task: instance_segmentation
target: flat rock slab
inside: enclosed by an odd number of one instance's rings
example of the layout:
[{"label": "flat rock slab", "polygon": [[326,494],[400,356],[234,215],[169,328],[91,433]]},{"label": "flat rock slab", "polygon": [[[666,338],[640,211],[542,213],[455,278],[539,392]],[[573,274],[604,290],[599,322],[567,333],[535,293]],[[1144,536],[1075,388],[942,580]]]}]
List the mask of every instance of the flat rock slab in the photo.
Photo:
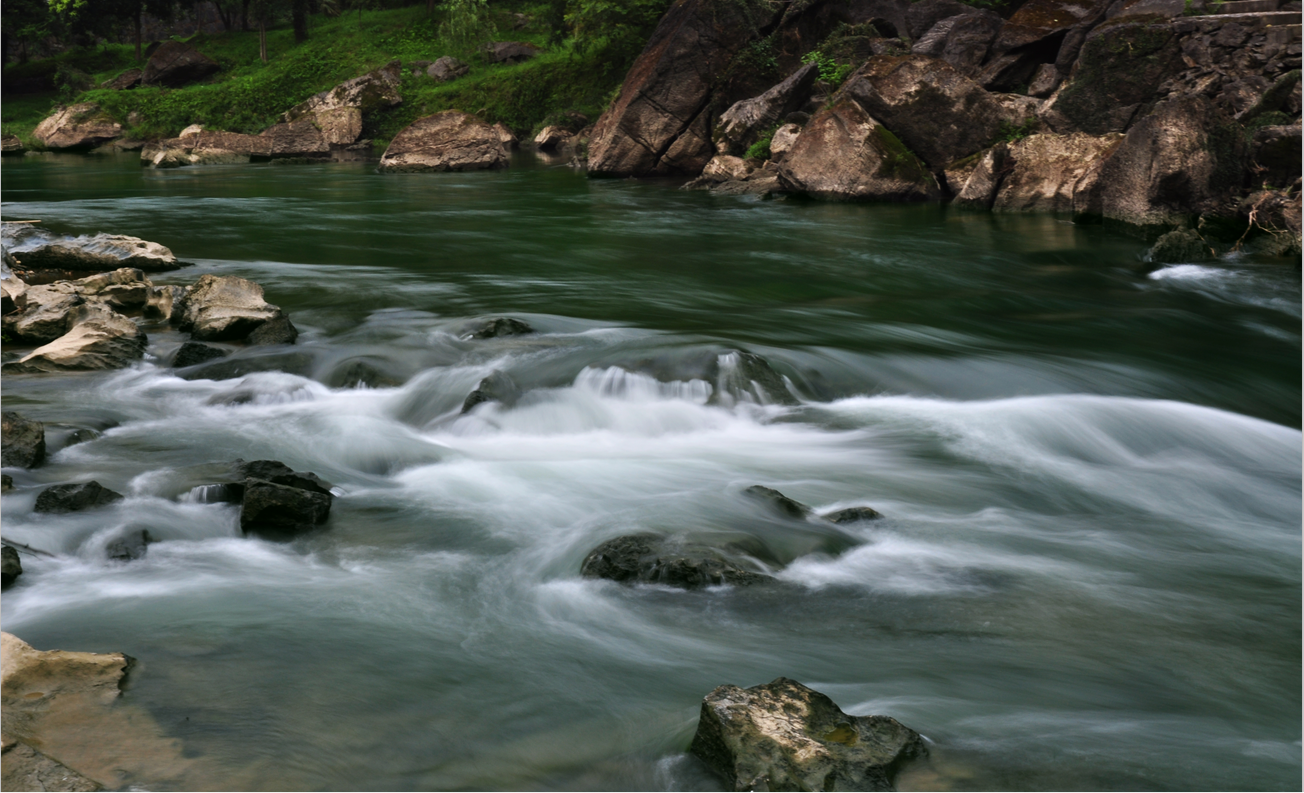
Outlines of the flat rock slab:
[{"label": "flat rock slab", "polygon": [[719,686],[704,698],[698,728],[689,750],[725,779],[732,790],[758,790],[829,791],[834,790],[893,791],[892,778],[904,764],[927,753],[921,735],[888,716],[848,716],[830,698],[793,680],[781,677],[768,684],[745,689],[731,685]]},{"label": "flat rock slab", "polygon": [[103,272],[125,267],[151,272],[157,272],[177,269],[183,265],[170,250],[161,244],[126,235],[97,234],[74,237],[62,237],[41,229],[17,228],[28,224],[5,223],[0,229],[5,248],[24,268],[70,270],[84,272]]},{"label": "flat rock slab", "polygon": [[101,785],[69,768],[24,743],[4,739],[0,749],[0,787],[7,791],[97,791],[103,789]]}]

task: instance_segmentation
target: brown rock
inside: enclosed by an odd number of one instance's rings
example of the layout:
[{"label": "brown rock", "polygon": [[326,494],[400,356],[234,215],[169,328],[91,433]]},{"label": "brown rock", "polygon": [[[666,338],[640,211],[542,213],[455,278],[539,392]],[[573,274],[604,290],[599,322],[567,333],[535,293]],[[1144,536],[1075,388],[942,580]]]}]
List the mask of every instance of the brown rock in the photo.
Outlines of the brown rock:
[{"label": "brown rock", "polygon": [[778,128],[772,136],[770,147],[771,158],[777,160],[781,158],[790,151],[801,131],[802,127],[795,123],[788,123]]},{"label": "brown rock", "polygon": [[318,110],[315,114],[315,120],[327,144],[334,146],[348,145],[357,142],[362,130],[362,113],[359,107],[347,107],[329,108]]},{"label": "brown rock", "polygon": [[971,7],[956,0],[921,0],[911,4],[906,14],[907,34],[912,40],[918,40],[943,20],[971,11]]},{"label": "brown rock", "polygon": [[1010,91],[1029,82],[1039,64],[1056,62],[1060,50],[1074,29],[1090,28],[1102,20],[1111,3],[1107,0],[1031,0],[1021,6],[1005,23],[991,49],[990,62],[978,79],[987,88],[998,91]]},{"label": "brown rock", "polygon": [[721,115],[715,127],[713,138],[716,150],[721,154],[740,155],[790,113],[798,110],[808,102],[813,85],[819,75],[818,65],[808,64],[796,70],[784,80],[758,96],[735,103]]},{"label": "brown rock", "polygon": [[838,790],[890,791],[895,773],[911,760],[928,754],[920,735],[888,716],[848,716],[828,697],[788,678],[779,678],[768,684],[744,689],[731,685],[719,686],[704,698],[697,731],[688,750],[726,780],[729,790],[794,790],[815,791]]},{"label": "brown rock", "polygon": [[570,132],[561,127],[551,125],[542,129],[534,139],[534,143],[538,149],[545,151],[554,150],[563,145],[573,137]]},{"label": "brown rock", "polygon": [[785,189],[823,198],[904,201],[923,201],[940,200],[941,194],[938,185],[923,163],[902,144],[900,140],[851,99],[845,99],[822,111],[807,124],[780,165],[779,180]]},{"label": "brown rock", "polygon": [[1009,147],[1007,143],[1001,142],[981,154],[963,178],[959,173],[947,170],[948,186],[963,179],[952,205],[961,207],[990,209],[994,202],[1002,180],[1008,173]]},{"label": "brown rock", "polygon": [[141,77],[141,85],[157,85],[169,87],[178,87],[204,79],[221,70],[219,64],[201,53],[191,45],[173,40],[169,40],[162,43],[149,59]]},{"label": "brown rock", "polygon": [[381,68],[342,83],[327,91],[318,94],[292,108],[283,115],[282,122],[292,122],[323,110],[345,107],[355,107],[365,114],[400,104],[403,100],[397,91],[402,72],[400,61],[395,60]]},{"label": "brown rock", "polygon": [[40,140],[48,148],[56,150],[90,149],[120,137],[122,133],[122,126],[94,103],[80,103],[62,109],[42,121],[33,131],[33,136]]},{"label": "brown rock", "polygon": [[747,164],[742,158],[729,155],[717,155],[707,165],[702,172],[701,179],[717,182],[747,179],[751,171]]},{"label": "brown rock", "polygon": [[1255,132],[1253,141],[1254,161],[1257,167],[1253,178],[1257,186],[1288,187],[1301,177],[1301,126],[1298,119],[1294,125],[1263,126]]},{"label": "brown rock", "polygon": [[842,94],[855,100],[868,114],[894,132],[907,147],[932,167],[938,169],[988,146],[999,132],[1003,115],[999,103],[980,86],[943,61],[918,55],[897,57],[883,56],[873,58],[847,81]]},{"label": "brown rock", "polygon": [[647,44],[626,77],[618,97],[596,123],[589,147],[588,172],[597,176],[623,176],[661,174],[696,175],[714,153],[710,138],[711,103],[714,88],[749,37],[739,32],[764,27],[777,18],[782,9],[758,2],[734,2],[730,0],[686,0],[672,5],[654,31]]},{"label": "brown rock", "polygon": [[117,76],[102,83],[100,87],[110,90],[125,90],[136,87],[141,82],[143,75],[142,69],[131,68],[123,72]]},{"label": "brown rock", "polygon": [[0,137],[0,156],[20,156],[25,153],[25,148],[19,138],[15,135],[6,133]]},{"label": "brown rock", "polygon": [[1123,136],[1116,133],[1100,136],[1077,133],[1067,136],[1048,134],[1031,135],[1009,146],[1009,165],[991,208],[997,211],[1040,212],[1073,212],[1079,194],[1085,188],[1099,166],[1121,143]]},{"label": "brown rock", "polygon": [[193,338],[204,341],[244,340],[266,323],[284,317],[280,308],[265,301],[262,287],[254,282],[234,276],[217,276],[206,274],[187,290],[179,323],[181,329],[189,331]]},{"label": "brown rock", "polygon": [[1097,180],[1088,190],[1079,190],[1074,211],[1138,225],[1182,225],[1190,216],[1217,208],[1241,190],[1247,177],[1249,151],[1241,129],[1203,97],[1191,96],[1166,100],[1133,126],[1111,155],[1102,162]]},{"label": "brown rock", "polygon": [[98,791],[103,789],[101,785],[69,768],[24,743],[10,740],[6,738],[0,751],[0,786],[9,791]]},{"label": "brown rock", "polygon": [[973,77],[978,74],[987,55],[1002,26],[1002,20],[997,14],[985,9],[968,9],[963,13],[942,19],[913,44],[911,53],[942,59],[966,76]]},{"label": "brown rock", "polygon": [[314,118],[305,117],[289,123],[279,123],[263,131],[260,136],[268,139],[270,144],[270,157],[300,157],[323,158],[330,154],[330,146],[322,130],[318,128]]},{"label": "brown rock", "polygon": [[509,162],[508,148],[497,129],[466,113],[450,110],[419,119],[396,135],[381,159],[380,168],[382,172],[438,171],[458,171],[505,168]]}]

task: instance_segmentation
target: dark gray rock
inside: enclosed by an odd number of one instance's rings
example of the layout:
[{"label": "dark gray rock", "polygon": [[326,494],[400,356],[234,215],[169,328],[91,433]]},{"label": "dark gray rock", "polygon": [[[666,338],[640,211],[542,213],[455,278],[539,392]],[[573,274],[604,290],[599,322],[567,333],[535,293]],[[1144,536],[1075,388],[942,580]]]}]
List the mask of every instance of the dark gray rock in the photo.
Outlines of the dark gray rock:
[{"label": "dark gray rock", "polygon": [[500,371],[494,371],[488,376],[482,379],[477,388],[469,394],[463,404],[461,412],[465,415],[481,403],[495,401],[509,407],[517,401],[521,394],[520,388],[510,376]]},{"label": "dark gray rock", "polygon": [[921,735],[887,716],[847,716],[830,698],[793,680],[781,677],[768,684],[745,689],[730,685],[719,686],[704,698],[698,728],[688,751],[725,779],[730,790],[828,790],[893,791],[893,777],[908,762],[928,754]]},{"label": "dark gray rock", "polygon": [[909,38],[917,40],[943,20],[969,11],[972,7],[955,0],[922,0],[912,4],[906,14]]},{"label": "dark gray rock", "polygon": [[716,391],[712,396],[712,403],[719,402],[724,394],[736,397],[745,395],[763,403],[795,405],[800,403],[789,389],[785,380],[762,356],[750,352],[735,351],[718,357],[712,374],[716,385]]},{"label": "dark gray rock", "polygon": [[184,343],[178,350],[174,357],[172,365],[176,368],[182,368],[192,366],[212,360],[225,357],[228,351],[198,342],[190,341]]},{"label": "dark gray rock", "polygon": [[477,322],[465,329],[458,336],[464,340],[498,338],[528,334],[536,332],[531,326],[523,321],[508,317],[496,317]]},{"label": "dark gray rock", "polygon": [[296,488],[331,496],[332,485],[311,472],[297,472],[279,461],[267,460],[249,461],[238,460],[235,464],[236,475],[245,479],[257,479],[284,486]]},{"label": "dark gray rock", "polygon": [[467,74],[471,70],[468,64],[450,56],[442,56],[426,69],[428,76],[440,82],[447,82]]},{"label": "dark gray rock", "polygon": [[3,466],[27,468],[35,467],[44,461],[46,450],[44,427],[43,423],[28,419],[16,412],[4,411],[0,422],[0,435],[2,442],[0,454]]},{"label": "dark gray rock", "polygon": [[488,61],[493,64],[506,63],[519,63],[534,58],[541,50],[538,46],[528,42],[496,42],[485,46],[485,54]]},{"label": "dark gray rock", "polygon": [[1001,29],[1002,20],[998,15],[985,9],[969,9],[963,13],[941,20],[911,46],[911,53],[942,59],[966,77],[974,77],[978,74],[992,44]]},{"label": "dark gray rock", "polygon": [[155,541],[148,530],[129,530],[121,536],[109,542],[106,547],[106,555],[108,559],[115,561],[128,561],[140,559],[146,555],[147,547]]},{"label": "dark gray rock", "polygon": [[18,553],[13,547],[4,546],[0,551],[0,588],[8,588],[23,571]]},{"label": "dark gray rock", "polygon": [[259,479],[246,479],[240,521],[242,529],[246,534],[257,534],[269,539],[286,539],[310,530],[314,527],[325,522],[329,514],[332,498],[329,494],[279,484]]},{"label": "dark gray rock", "polygon": [[141,85],[157,85],[169,87],[179,87],[208,77],[220,70],[220,64],[201,53],[191,45],[180,41],[169,40],[162,43],[159,47],[149,58],[141,77]]},{"label": "dark gray rock", "polygon": [[883,515],[872,508],[864,506],[858,506],[844,509],[823,515],[823,518],[837,524],[847,524],[880,519]]},{"label": "dark gray rock", "polygon": [[786,517],[797,519],[805,519],[812,515],[812,511],[810,507],[792,499],[774,489],[754,484],[743,491],[744,495],[765,505],[777,513]]},{"label": "dark gray rock", "polygon": [[1288,187],[1301,177],[1301,124],[1297,121],[1292,125],[1276,125],[1262,127],[1255,132],[1253,144],[1255,165],[1263,170],[1256,170],[1254,181],[1260,185],[1271,187]]},{"label": "dark gray rock", "polygon": [[10,492],[13,488],[13,480],[11,476],[7,474],[0,474],[0,492]]},{"label": "dark gray rock", "polygon": [[280,316],[262,324],[247,336],[247,342],[254,345],[294,344],[298,337],[297,328],[293,325],[288,316]]},{"label": "dark gray rock", "polygon": [[650,533],[618,537],[603,543],[590,552],[581,565],[581,575],[588,578],[599,578],[628,583],[652,583],[692,590],[721,585],[749,585],[769,580],[767,575],[744,569],[726,558],[718,551],[707,546]]},{"label": "dark gray rock", "polygon": [[395,387],[403,384],[403,378],[394,375],[383,368],[385,362],[354,359],[346,361],[335,367],[325,380],[326,384],[333,388],[355,388],[359,387],[380,388]]},{"label": "dark gray rock", "polygon": [[1190,263],[1204,261],[1211,258],[1211,248],[1194,229],[1178,229],[1162,235],[1151,248],[1148,258],[1155,263]]},{"label": "dark gray rock", "polygon": [[34,512],[59,514],[87,510],[106,506],[124,498],[121,494],[105,488],[95,481],[84,483],[75,483],[51,486],[42,491],[37,497],[34,507]]}]

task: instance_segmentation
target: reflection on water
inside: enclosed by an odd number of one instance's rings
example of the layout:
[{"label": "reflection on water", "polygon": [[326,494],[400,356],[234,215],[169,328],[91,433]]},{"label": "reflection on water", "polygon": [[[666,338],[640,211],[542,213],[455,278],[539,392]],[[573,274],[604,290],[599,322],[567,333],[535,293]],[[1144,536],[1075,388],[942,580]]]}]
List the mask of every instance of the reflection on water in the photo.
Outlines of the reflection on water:
[{"label": "reflection on water", "polygon": [[[379,177],[362,165],[140,170],[130,161],[46,158],[4,163],[5,217],[39,217],[57,231],[130,233],[164,243],[195,266],[159,279],[183,284],[208,271],[253,277],[304,331],[296,348],[235,351],[236,377],[183,379],[164,365],[184,337],[152,325],[147,361],[119,373],[4,378],[4,404],[50,423],[52,459],[44,468],[12,472],[17,490],[4,498],[4,536],[59,555],[24,559],[25,574],[3,599],[4,627],[36,646],[126,652],[144,661],[129,697],[204,770],[176,785],[236,789],[717,789],[720,784],[685,754],[702,696],[719,683],[751,685],[788,675],[832,696],[848,713],[889,713],[932,739],[933,757],[900,780],[904,789],[1294,788],[1300,777],[1300,308],[1298,272],[1264,259],[1148,268],[1143,240],[1059,220],[907,207],[723,199],[658,183],[589,182],[565,168]],[[690,592],[579,579],[579,562],[598,542],[641,530],[742,545],[779,571],[773,586]],[[237,507],[202,496],[235,459],[275,458],[339,487],[327,530],[281,545],[240,536]],[[842,527],[779,518],[741,494],[751,484],[771,486],[822,511],[868,504],[886,518]],[[128,497],[105,510],[56,516],[31,512],[40,485],[92,478]],[[507,314],[530,322],[537,334],[479,341],[460,338],[467,319]],[[512,378],[520,398],[462,409],[466,396],[494,371]],[[139,561],[108,562],[105,544],[140,528],[158,540]],[[763,356],[774,372],[741,377],[739,351]],[[100,436],[66,446],[78,427]]]}]

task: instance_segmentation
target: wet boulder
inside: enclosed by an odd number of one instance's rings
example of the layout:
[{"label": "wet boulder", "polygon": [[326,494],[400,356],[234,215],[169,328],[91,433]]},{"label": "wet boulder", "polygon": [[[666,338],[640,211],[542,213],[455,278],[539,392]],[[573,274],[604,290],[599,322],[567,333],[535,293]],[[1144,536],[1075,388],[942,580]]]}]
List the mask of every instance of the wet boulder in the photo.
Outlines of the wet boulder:
[{"label": "wet boulder", "polygon": [[467,74],[470,70],[470,66],[456,58],[449,56],[443,56],[434,61],[427,69],[427,75],[440,82],[447,82]]},{"label": "wet boulder", "polygon": [[44,426],[42,422],[29,419],[19,413],[5,410],[0,418],[0,437],[2,441],[0,448],[1,464],[5,467],[31,468],[40,465],[45,460],[46,448]]},{"label": "wet boulder", "polygon": [[59,514],[105,507],[124,498],[121,494],[104,487],[94,480],[86,483],[75,483],[52,486],[41,491],[38,495],[33,508],[35,512]]},{"label": "wet boulder", "polygon": [[17,224],[4,224],[5,248],[26,268],[32,270],[52,269],[88,272],[104,272],[126,267],[148,272],[155,272],[177,269],[183,265],[168,248],[160,244],[131,236],[103,234],[64,237],[39,229],[13,229]]},{"label": "wet boulder", "polygon": [[877,520],[883,517],[881,513],[868,506],[857,506],[834,511],[820,516],[825,520],[841,525]]},{"label": "wet boulder", "polygon": [[781,677],[770,683],[745,689],[731,685],[719,686],[704,698],[696,733],[688,751],[725,779],[729,790],[843,790],[892,791],[895,774],[910,761],[928,754],[921,735],[888,716],[852,716],[843,712],[830,698],[793,680]]},{"label": "wet boulder", "polygon": [[462,340],[479,340],[524,335],[534,333],[534,329],[526,322],[510,317],[495,317],[475,322],[458,334]]},{"label": "wet boulder", "polygon": [[986,90],[944,61],[919,55],[874,58],[848,79],[842,94],[854,100],[867,114],[893,132],[907,148],[934,169],[940,169],[954,161],[985,148],[999,133],[1003,113],[997,102]]},{"label": "wet boulder", "polygon": [[464,402],[461,411],[462,415],[468,413],[480,404],[487,402],[497,402],[509,407],[514,404],[521,396],[520,386],[505,372],[495,371],[488,376],[482,379],[477,388],[468,395]]},{"label": "wet boulder", "polygon": [[[940,20],[915,41],[911,48],[911,53],[943,60],[960,73],[972,79],[978,74],[993,42],[1001,29],[1002,19],[990,10],[970,8],[963,12]],[[919,2],[914,8],[925,5]]]},{"label": "wet boulder", "polygon": [[509,162],[509,148],[496,128],[468,114],[453,109],[419,119],[398,133],[382,156],[380,166],[381,172],[464,171],[507,168]]},{"label": "wet boulder", "polygon": [[201,165],[222,165],[247,163],[254,158],[266,158],[271,156],[273,141],[267,137],[230,132],[201,130],[173,139],[151,142],[141,148],[141,162],[143,166],[160,169]]},{"label": "wet boulder", "polygon": [[673,4],[660,21],[627,75],[616,99],[597,121],[588,150],[588,171],[595,176],[635,176],[660,174],[696,176],[715,152],[711,139],[711,120],[718,111],[711,106],[715,89],[724,79],[738,53],[748,44],[749,36],[739,32],[767,28],[783,13],[784,5],[725,0],[689,0]]},{"label": "wet boulder", "polygon": [[1074,211],[1136,225],[1183,225],[1187,217],[1219,208],[1239,193],[1248,178],[1249,150],[1241,127],[1225,117],[1209,100],[1199,96],[1184,96],[1159,103],[1153,112],[1135,124],[1099,168],[1099,175],[1088,190],[1079,190]]},{"label": "wet boulder", "polygon": [[0,492],[9,492],[13,490],[13,478],[8,474],[0,474]]},{"label": "wet boulder", "polygon": [[330,494],[293,486],[283,485],[260,479],[250,478],[245,481],[240,517],[241,529],[247,534],[256,534],[272,539],[281,539],[305,532],[325,522],[328,516],[332,501]]},{"label": "wet boulder", "polygon": [[0,314],[20,313],[27,308],[27,284],[16,276],[9,274],[0,283]]},{"label": "wet boulder", "polygon": [[554,151],[570,142],[573,137],[572,133],[559,126],[551,125],[543,128],[533,140],[536,148],[542,151]]},{"label": "wet boulder", "polygon": [[294,344],[298,337],[298,330],[287,316],[282,315],[262,324],[249,335],[246,340],[250,345],[263,345]]},{"label": "wet boulder", "polygon": [[146,554],[148,546],[155,541],[148,530],[138,529],[128,531],[110,541],[105,548],[106,557],[113,561],[131,561],[143,558]]},{"label": "wet boulder", "polygon": [[755,485],[744,489],[743,494],[747,497],[764,505],[775,513],[784,517],[795,519],[807,519],[813,514],[813,510],[808,506],[786,496],[779,491],[771,488],[759,485]]},{"label": "wet boulder", "polygon": [[796,405],[800,402],[792,393],[785,378],[771,366],[765,358],[753,353],[736,350],[717,355],[707,376],[715,382],[716,387],[711,399],[712,405],[739,398],[762,404]]},{"label": "wet boulder", "polygon": [[588,554],[581,565],[581,576],[589,578],[599,578],[628,583],[651,583],[692,590],[721,585],[749,585],[768,580],[769,576],[741,567],[728,559],[717,550],[705,545],[657,534],[645,533],[618,537],[603,543]]},{"label": "wet boulder", "polygon": [[65,334],[33,351],[15,362],[4,364],[3,371],[9,373],[29,373],[122,368],[143,357],[148,339],[135,322],[101,304],[85,304],[72,309],[68,315],[69,330]]},{"label": "wet boulder", "polygon": [[941,199],[941,191],[927,167],[891,132],[851,99],[845,98],[815,115],[807,124],[780,165],[779,182],[786,190],[819,198],[841,200],[932,201]]},{"label": "wet boulder", "polygon": [[226,356],[228,351],[197,342],[189,341],[182,344],[174,356],[172,363],[173,368],[183,368],[195,365]]},{"label": "wet boulder", "polygon": [[1193,229],[1177,229],[1160,236],[1149,251],[1148,258],[1152,263],[1188,263],[1204,261],[1212,257],[1211,246]]},{"label": "wet boulder", "polygon": [[722,113],[712,134],[716,149],[721,155],[741,155],[764,134],[775,127],[784,117],[804,106],[810,98],[813,86],[819,75],[818,65],[806,64],[795,71],[785,79],[760,95],[736,103]]},{"label": "wet boulder", "polygon": [[270,482],[274,484],[305,490],[320,494],[331,495],[332,485],[311,472],[298,472],[281,462],[272,460],[244,461],[240,460],[235,463],[235,473],[242,479],[255,479]]},{"label": "wet boulder", "polygon": [[28,343],[43,344],[55,340],[68,331],[70,314],[76,308],[86,303],[85,297],[73,290],[55,285],[40,285],[24,290],[24,309],[5,316],[3,325],[17,340]]},{"label": "wet boulder", "polygon": [[37,125],[32,134],[48,148],[54,150],[89,150],[121,137],[122,126],[95,103],[79,103],[60,109]]},{"label": "wet boulder", "polygon": [[7,588],[23,573],[20,559],[17,550],[7,545],[0,549],[0,588]]},{"label": "wet boulder", "polygon": [[747,180],[753,169],[740,157],[724,154],[714,156],[707,164],[698,178],[694,183],[710,184],[735,180]]},{"label": "wet boulder", "polygon": [[200,277],[196,283],[187,289],[179,325],[182,330],[189,331],[194,339],[202,341],[221,341],[244,340],[267,323],[282,319],[284,315],[280,308],[265,301],[262,287],[254,282],[234,276],[218,276],[207,274]]},{"label": "wet boulder", "polygon": [[169,40],[162,43],[149,58],[141,76],[141,84],[147,86],[155,85],[175,88],[205,79],[220,70],[220,64],[200,52],[190,44],[173,40]]}]

